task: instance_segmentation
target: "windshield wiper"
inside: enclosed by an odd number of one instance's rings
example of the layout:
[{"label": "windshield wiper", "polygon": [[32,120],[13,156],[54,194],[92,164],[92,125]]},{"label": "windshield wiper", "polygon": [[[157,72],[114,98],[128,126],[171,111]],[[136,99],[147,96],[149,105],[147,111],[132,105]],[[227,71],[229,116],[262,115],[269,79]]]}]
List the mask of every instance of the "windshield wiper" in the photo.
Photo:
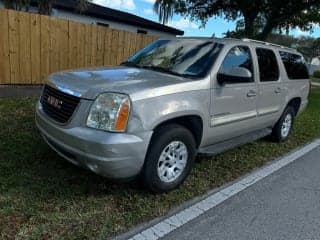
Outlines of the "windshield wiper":
[{"label": "windshield wiper", "polygon": [[196,77],[194,75],[186,74],[182,74],[165,68],[151,65],[147,65],[143,66],[144,65],[140,66],[141,68],[148,69],[161,72],[166,73],[173,75],[183,77],[192,78]]},{"label": "windshield wiper", "polygon": [[133,62],[129,61],[124,61],[126,62],[122,62],[120,65],[132,67],[139,68],[141,68],[141,66]]}]

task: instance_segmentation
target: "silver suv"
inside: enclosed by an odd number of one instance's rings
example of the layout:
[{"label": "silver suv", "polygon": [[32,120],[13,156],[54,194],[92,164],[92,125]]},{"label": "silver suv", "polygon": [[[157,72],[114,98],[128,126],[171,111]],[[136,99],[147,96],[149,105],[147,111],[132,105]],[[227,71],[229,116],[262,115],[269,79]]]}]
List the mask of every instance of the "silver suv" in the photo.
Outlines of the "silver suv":
[{"label": "silver suv", "polygon": [[154,192],[165,192],[176,188],[184,181],[191,171],[196,154],[216,154],[239,145],[271,134],[276,141],[280,142],[287,139],[291,131],[294,119],[307,105],[310,86],[308,72],[302,55],[292,49],[267,43],[250,40],[203,38],[180,38],[159,40],[144,48],[119,66],[65,71],[53,74],[48,79],[36,108],[36,123],[45,141],[60,155],[69,161],[79,166],[85,167],[100,175],[110,178],[125,179],[140,175],[149,189]]}]

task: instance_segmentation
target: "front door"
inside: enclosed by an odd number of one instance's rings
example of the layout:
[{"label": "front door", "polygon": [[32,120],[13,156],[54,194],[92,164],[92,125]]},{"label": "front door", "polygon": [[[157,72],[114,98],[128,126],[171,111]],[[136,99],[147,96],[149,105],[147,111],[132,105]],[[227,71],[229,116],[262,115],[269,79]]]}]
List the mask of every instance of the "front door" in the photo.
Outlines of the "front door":
[{"label": "front door", "polygon": [[250,71],[252,77],[245,80],[232,82],[232,79],[224,84],[219,84],[215,82],[214,86],[211,90],[211,107],[210,112],[211,116],[210,129],[210,134],[212,137],[212,143],[214,143],[235,137],[249,132],[255,130],[257,114],[256,103],[257,105],[257,87],[254,74],[254,67],[252,59],[252,54],[250,48],[247,46],[235,46],[228,51],[221,65],[219,72],[228,72],[228,70],[236,68],[245,68]]}]

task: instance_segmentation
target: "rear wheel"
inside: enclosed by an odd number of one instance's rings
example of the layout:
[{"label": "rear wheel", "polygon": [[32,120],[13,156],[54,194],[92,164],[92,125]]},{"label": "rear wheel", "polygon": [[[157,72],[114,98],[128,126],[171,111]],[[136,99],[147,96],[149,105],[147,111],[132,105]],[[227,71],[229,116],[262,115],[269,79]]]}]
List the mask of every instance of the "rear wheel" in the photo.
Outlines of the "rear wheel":
[{"label": "rear wheel", "polygon": [[142,175],[145,185],[153,192],[158,193],[167,192],[180,186],[189,174],[193,166],[196,152],[196,144],[193,136],[189,130],[182,126],[174,124],[170,124],[159,128],[154,134],[146,157]]},{"label": "rear wheel", "polygon": [[288,106],[283,113],[281,117],[275,126],[274,126],[272,135],[273,135],[274,140],[278,142],[282,142],[288,139],[289,136],[292,130],[295,114],[293,107],[289,106]]}]

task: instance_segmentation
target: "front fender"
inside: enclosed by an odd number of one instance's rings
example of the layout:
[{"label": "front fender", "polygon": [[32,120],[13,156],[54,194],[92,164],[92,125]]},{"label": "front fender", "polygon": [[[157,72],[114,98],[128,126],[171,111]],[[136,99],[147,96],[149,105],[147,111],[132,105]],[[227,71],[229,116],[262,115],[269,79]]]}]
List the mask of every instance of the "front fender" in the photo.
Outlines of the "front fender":
[{"label": "front fender", "polygon": [[160,124],[168,120],[183,116],[194,115],[201,117],[203,121],[203,129],[207,129],[209,121],[210,97],[210,90],[198,90],[196,91],[192,91],[173,94],[167,95],[151,98],[141,100],[133,102],[132,106],[133,111],[128,126],[128,130],[133,132],[139,130],[150,131]]}]

